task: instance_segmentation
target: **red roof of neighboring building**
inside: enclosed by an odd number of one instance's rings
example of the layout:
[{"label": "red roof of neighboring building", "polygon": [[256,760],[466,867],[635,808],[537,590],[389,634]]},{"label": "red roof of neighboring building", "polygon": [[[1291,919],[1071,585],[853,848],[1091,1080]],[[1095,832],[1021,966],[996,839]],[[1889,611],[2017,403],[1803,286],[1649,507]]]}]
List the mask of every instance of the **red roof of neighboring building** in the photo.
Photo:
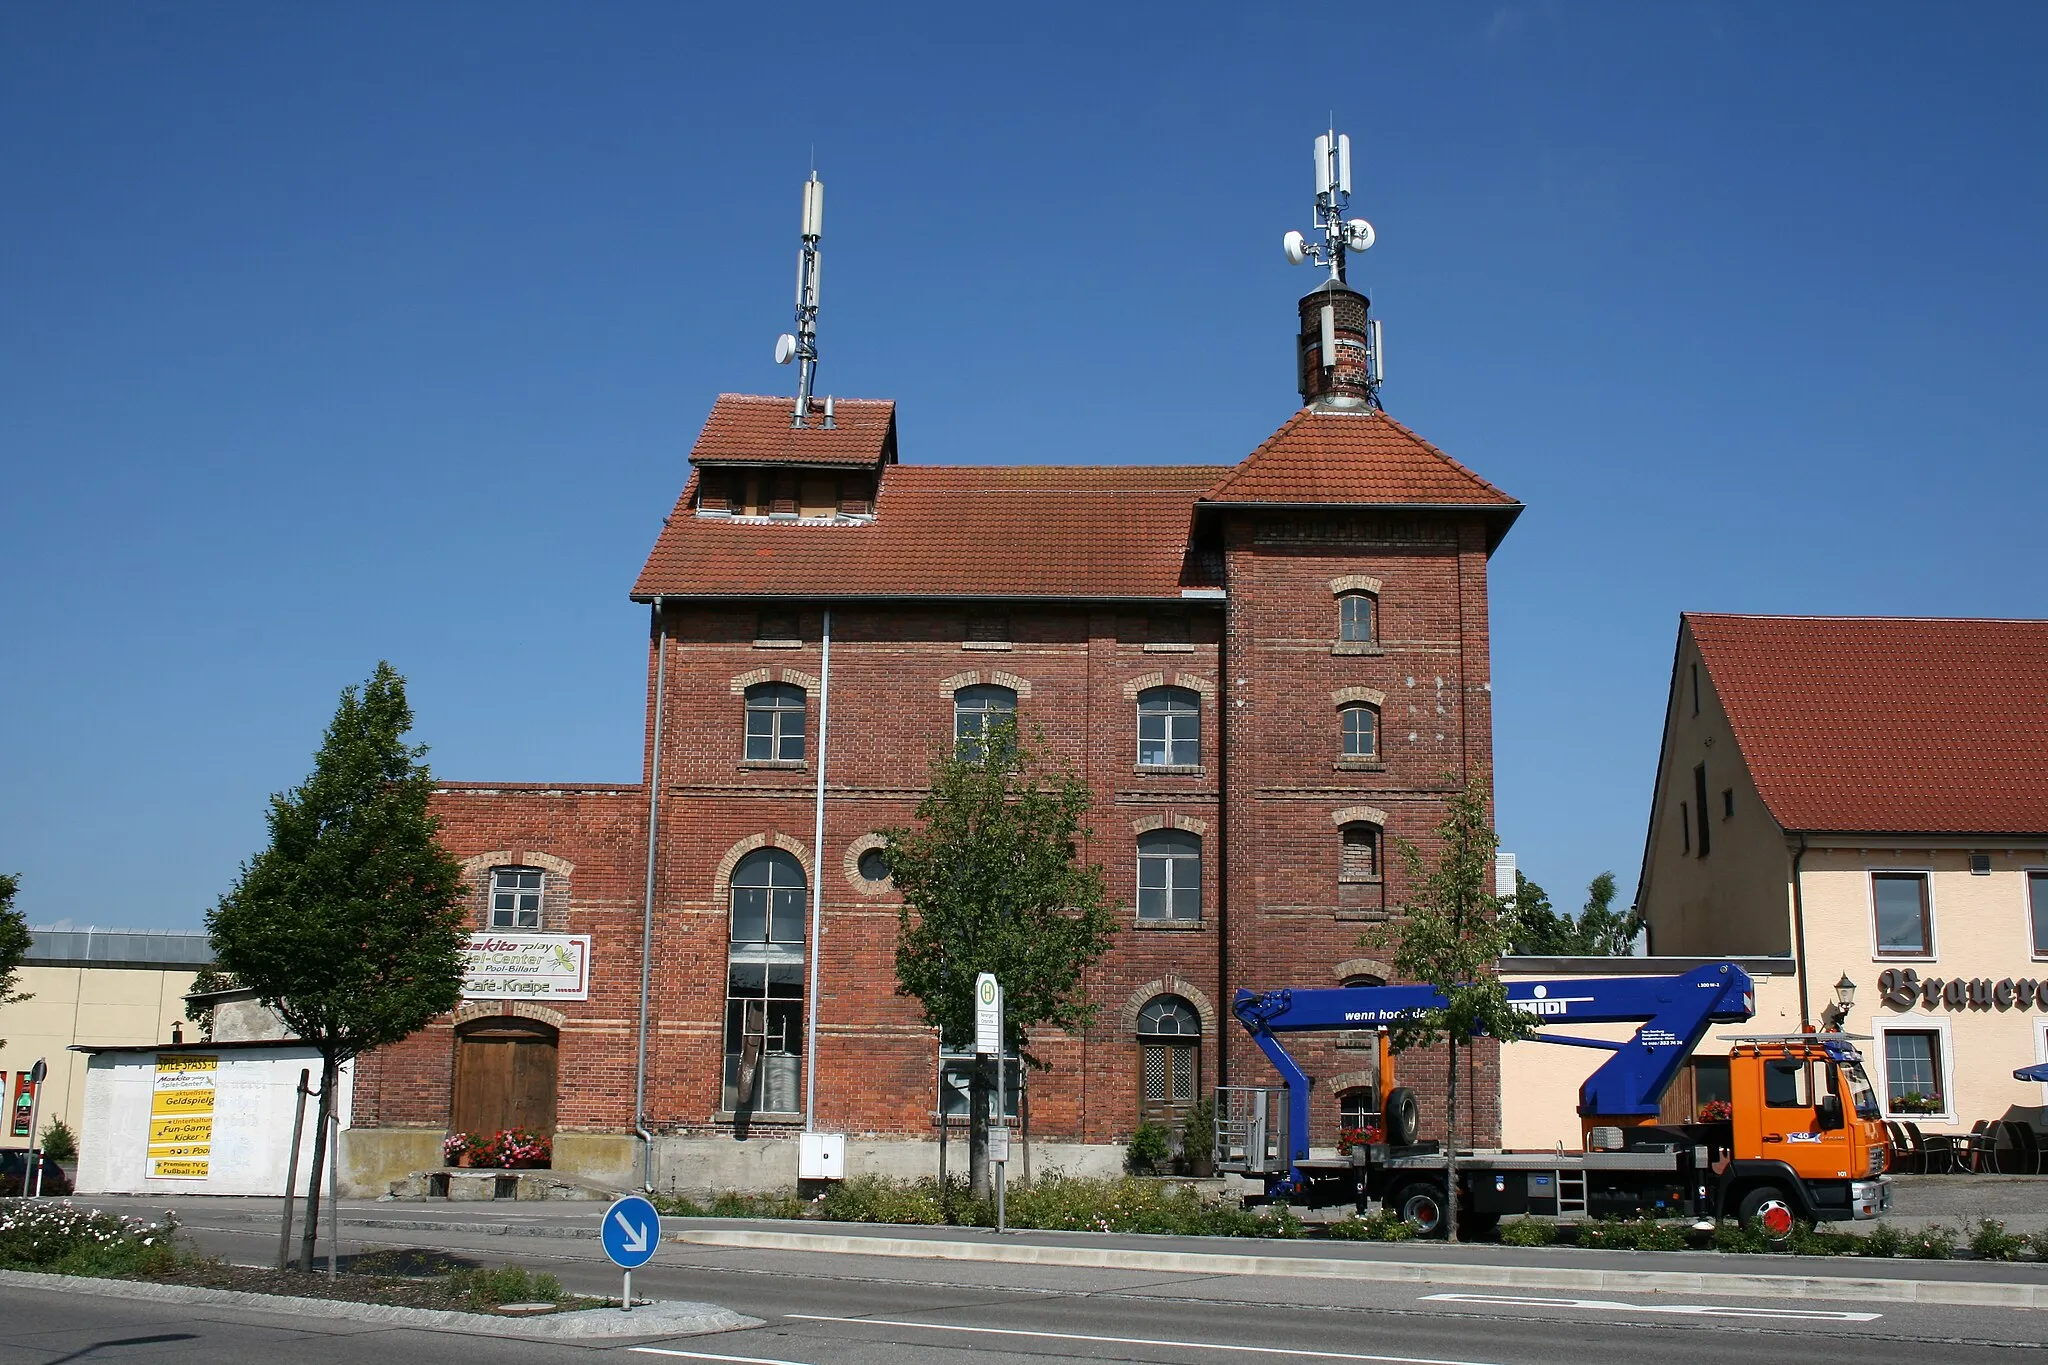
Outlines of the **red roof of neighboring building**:
[{"label": "red roof of neighboring building", "polygon": [[875,517],[871,521],[811,522],[698,516],[693,509],[694,482],[685,490],[632,591],[637,599],[659,594],[804,596],[809,598],[952,596],[1179,599],[1184,587],[1216,585],[1216,578],[1191,567],[1187,538],[1196,497],[1224,471],[1217,466],[889,466],[883,470]]},{"label": "red roof of neighboring building", "polygon": [[1338,410],[1313,406],[1300,409],[1225,478],[1204,494],[1204,501],[1220,503],[1280,503],[1302,505],[1467,505],[1519,510],[1519,503],[1404,426],[1375,409]]},{"label": "red roof of neighboring building", "polygon": [[690,455],[691,463],[850,465],[872,466],[895,459],[895,405],[893,400],[834,399],[834,426],[823,427],[823,403],[816,399],[807,425],[801,428],[791,426],[794,398],[726,393],[719,395]]},{"label": "red roof of neighboring building", "polygon": [[1687,613],[1685,618],[1761,797],[1780,826],[1790,831],[1949,834],[2043,834],[2048,826],[2048,620],[1774,617]]}]

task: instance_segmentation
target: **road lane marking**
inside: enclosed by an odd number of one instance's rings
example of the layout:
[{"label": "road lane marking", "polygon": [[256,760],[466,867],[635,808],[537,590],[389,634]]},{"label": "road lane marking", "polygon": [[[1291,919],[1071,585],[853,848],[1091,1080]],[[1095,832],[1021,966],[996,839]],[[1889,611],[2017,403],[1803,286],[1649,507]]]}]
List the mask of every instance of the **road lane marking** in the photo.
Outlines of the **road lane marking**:
[{"label": "road lane marking", "polygon": [[885,1319],[785,1313],[785,1319],[893,1327],[928,1331],[980,1334],[1117,1345],[1162,1347],[1283,1357],[1373,1362],[1383,1365],[1493,1365],[1489,1362],[1345,1352],[1215,1343],[1185,1340],[1137,1338],[928,1323]]},{"label": "road lane marking", "polygon": [[812,1365],[812,1362],[791,1361],[778,1358],[767,1358],[699,1352],[668,1348],[642,1346],[626,1348],[633,1352],[708,1361],[729,1362],[738,1362],[742,1365]]},{"label": "road lane marking", "polygon": [[1422,1301],[1465,1303],[1492,1306],[1518,1306],[1587,1309],[1604,1311],[1695,1316],[1722,1316],[1785,1320],[1806,1320],[1836,1322],[1869,1322],[1879,1320],[1882,1314],[1811,1309],[1775,1309],[1712,1305],[1634,1304],[1616,1301],[1505,1295],[1442,1293],[1422,1296]]}]

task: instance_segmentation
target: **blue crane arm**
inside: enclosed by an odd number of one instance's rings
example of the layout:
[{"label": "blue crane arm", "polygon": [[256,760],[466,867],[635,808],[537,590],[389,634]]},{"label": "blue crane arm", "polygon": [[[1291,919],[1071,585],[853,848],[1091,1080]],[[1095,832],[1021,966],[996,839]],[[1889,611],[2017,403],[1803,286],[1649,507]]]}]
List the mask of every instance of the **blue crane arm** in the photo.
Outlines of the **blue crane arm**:
[{"label": "blue crane arm", "polygon": [[[1539,1024],[1636,1022],[1641,1027],[1622,1043],[1556,1036],[1556,1042],[1610,1049],[1614,1054],[1581,1086],[1579,1111],[1582,1116],[1656,1116],[1660,1098],[1682,1063],[1713,1023],[1740,1023],[1754,1016],[1754,982],[1737,964],[1710,963],[1676,975],[1513,982],[1506,987],[1509,1003],[1535,1016]],[[1342,1031],[1396,1024],[1420,1011],[1445,1007],[1447,999],[1432,986],[1409,985],[1264,991],[1239,990],[1232,1011],[1279,1072],[1288,1090],[1291,1163],[1308,1158],[1308,1080],[1276,1035],[1294,1032]],[[1290,1172],[1289,1188],[1301,1180],[1298,1169]]]}]

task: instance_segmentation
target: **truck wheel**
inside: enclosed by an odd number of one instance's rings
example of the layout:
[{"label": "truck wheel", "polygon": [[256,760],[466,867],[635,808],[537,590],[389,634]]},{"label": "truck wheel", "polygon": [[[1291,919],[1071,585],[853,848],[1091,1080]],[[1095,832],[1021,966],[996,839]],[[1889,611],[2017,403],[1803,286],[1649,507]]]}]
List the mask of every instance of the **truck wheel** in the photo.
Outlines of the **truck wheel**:
[{"label": "truck wheel", "polygon": [[1746,1192],[1739,1205],[1739,1221],[1744,1226],[1758,1225],[1766,1237],[1774,1241],[1782,1241],[1790,1236],[1794,1226],[1794,1212],[1784,1193],[1774,1185],[1760,1185]]},{"label": "truck wheel", "polygon": [[1419,1104],[1413,1091],[1406,1087],[1397,1087],[1386,1094],[1384,1120],[1386,1141],[1392,1146],[1405,1146],[1415,1142],[1419,1123]]},{"label": "truck wheel", "polygon": [[1443,1236],[1446,1224],[1445,1195],[1443,1187],[1434,1181],[1415,1181],[1399,1186],[1387,1200],[1385,1206],[1416,1227],[1420,1237],[1433,1238]]}]

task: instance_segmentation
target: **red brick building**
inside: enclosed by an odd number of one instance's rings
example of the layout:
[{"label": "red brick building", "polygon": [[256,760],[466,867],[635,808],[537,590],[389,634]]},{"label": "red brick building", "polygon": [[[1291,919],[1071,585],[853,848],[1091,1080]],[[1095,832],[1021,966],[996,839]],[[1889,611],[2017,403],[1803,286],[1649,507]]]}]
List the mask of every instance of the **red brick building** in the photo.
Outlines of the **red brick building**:
[{"label": "red brick building", "polygon": [[[1087,978],[1098,1019],[1085,1034],[1038,1039],[1051,1070],[1030,1078],[1029,1124],[1041,1158],[1072,1167],[1112,1163],[1143,1115],[1171,1119],[1216,1081],[1271,1079],[1226,1009],[1239,986],[1322,986],[1388,975],[1359,937],[1407,894],[1389,837],[1428,843],[1446,793],[1492,761],[1486,566],[1521,506],[1379,410],[1354,363],[1366,300],[1336,284],[1302,300],[1301,408],[1238,465],[1003,467],[899,462],[893,402],[817,402],[797,425],[790,399],[720,395],[689,459],[694,469],[631,594],[650,608],[647,786],[445,785],[435,802],[444,841],[470,872],[479,929],[590,935],[589,999],[549,1006],[483,1003],[361,1063],[355,1101],[357,1176],[431,1163],[450,1125],[520,1117],[558,1130],[557,1166],[624,1182],[650,1157],[660,1187],[785,1183],[795,1174],[795,1129],[848,1134],[849,1169],[929,1170],[941,1064],[937,1039],[892,984],[898,900],[874,852],[878,828],[909,821],[933,750],[1011,708],[1095,793],[1084,857],[1102,864],[1124,920],[1116,945]],[[1316,1141],[1332,1142],[1347,1090],[1365,1085],[1373,1055],[1336,1039],[1302,1058],[1320,1085]],[[1497,1132],[1497,1086],[1486,1049],[1467,1109],[1481,1142]],[[1322,365],[1323,305],[1335,304],[1338,365]],[[1441,1087],[1441,1068],[1420,1060],[1405,1075],[1427,1098]],[[652,945],[642,1015],[642,933]]]}]

